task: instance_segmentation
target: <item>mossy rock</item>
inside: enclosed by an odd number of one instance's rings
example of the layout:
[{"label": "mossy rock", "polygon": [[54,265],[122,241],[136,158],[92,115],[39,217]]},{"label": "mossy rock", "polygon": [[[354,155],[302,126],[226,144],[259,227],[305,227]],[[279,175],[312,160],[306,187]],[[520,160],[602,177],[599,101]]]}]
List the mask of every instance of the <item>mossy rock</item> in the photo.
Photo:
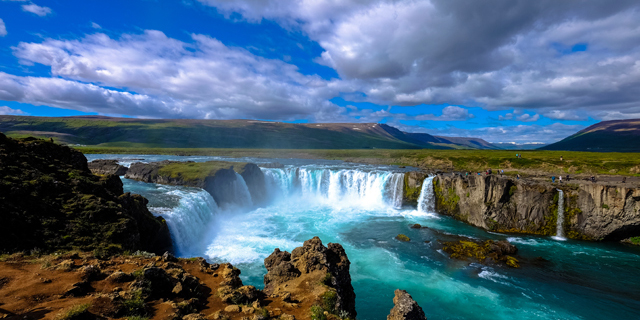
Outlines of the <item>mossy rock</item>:
[{"label": "mossy rock", "polygon": [[411,239],[407,236],[403,234],[400,234],[396,236],[396,239],[400,241],[407,242],[409,242]]},{"label": "mossy rock", "polygon": [[519,264],[517,259],[509,255],[517,253],[517,248],[506,241],[499,241],[487,240],[482,242],[469,239],[443,243],[443,251],[450,254],[450,258],[454,259],[463,260],[474,259],[481,263],[497,262],[501,262],[511,267],[519,268]]}]

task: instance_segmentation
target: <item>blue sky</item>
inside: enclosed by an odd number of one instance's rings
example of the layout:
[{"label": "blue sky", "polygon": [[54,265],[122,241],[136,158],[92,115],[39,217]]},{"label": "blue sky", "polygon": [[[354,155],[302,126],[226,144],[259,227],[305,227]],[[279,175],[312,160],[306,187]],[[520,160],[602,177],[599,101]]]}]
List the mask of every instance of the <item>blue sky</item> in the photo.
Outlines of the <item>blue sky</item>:
[{"label": "blue sky", "polygon": [[560,1],[490,0],[481,2],[468,0],[375,0],[367,1],[299,0],[287,2],[276,0],[147,0],[113,1],[38,0],[0,0],[0,114],[18,114],[39,116],[102,115],[149,118],[257,119],[294,122],[383,122],[407,131],[441,135],[481,137],[491,142],[554,142],[602,120],[640,118],[640,5],[635,1]]}]

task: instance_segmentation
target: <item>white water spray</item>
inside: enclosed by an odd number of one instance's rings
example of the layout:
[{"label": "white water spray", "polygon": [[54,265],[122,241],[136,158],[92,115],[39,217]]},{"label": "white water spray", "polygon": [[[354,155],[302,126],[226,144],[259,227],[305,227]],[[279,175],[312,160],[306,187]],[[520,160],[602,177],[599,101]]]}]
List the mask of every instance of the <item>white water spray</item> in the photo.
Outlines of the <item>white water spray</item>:
[{"label": "white water spray", "polygon": [[430,176],[424,180],[421,188],[421,192],[418,199],[418,211],[424,213],[431,213],[435,212],[435,203],[433,187],[433,181],[434,177]]},{"label": "white water spray", "polygon": [[384,206],[398,208],[402,205],[403,174],[383,171],[340,170],[307,168],[263,168],[266,177],[268,190],[271,190],[272,197],[282,199],[286,198],[298,192],[302,198],[324,202],[333,206],[353,206],[376,207]]},{"label": "white water spray", "polygon": [[179,256],[187,256],[196,255],[201,253],[206,243],[203,243],[208,227],[212,221],[214,214],[218,212],[218,207],[215,201],[208,192],[203,190],[199,191],[195,191],[180,189],[175,189],[167,193],[180,198],[178,206],[172,208],[150,207],[150,211],[163,216],[167,222],[174,244],[176,252]]},{"label": "white water spray", "polygon": [[556,236],[553,237],[554,239],[563,241],[567,239],[564,236],[563,228],[564,214],[564,200],[563,191],[559,189],[557,189],[558,193],[558,210],[557,217]]}]

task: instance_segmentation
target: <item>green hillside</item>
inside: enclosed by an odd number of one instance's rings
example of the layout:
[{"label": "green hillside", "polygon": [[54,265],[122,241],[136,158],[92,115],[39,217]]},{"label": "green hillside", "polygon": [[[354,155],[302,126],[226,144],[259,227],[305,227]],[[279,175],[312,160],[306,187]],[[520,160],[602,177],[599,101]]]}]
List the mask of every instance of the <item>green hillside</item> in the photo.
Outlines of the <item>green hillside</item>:
[{"label": "green hillside", "polygon": [[67,117],[50,118],[46,117],[11,116],[0,116],[0,131],[11,137],[17,138],[31,136],[42,138],[52,138],[59,142],[75,145],[85,145],[105,147],[170,148],[259,148],[282,149],[401,149],[446,149],[469,148],[469,146],[441,142],[437,139],[414,139],[410,135],[389,126],[375,123],[301,124],[245,120],[210,120],[164,119],[157,120],[101,117],[101,116]]},{"label": "green hillside", "polygon": [[557,150],[580,151],[611,152],[640,152],[640,119],[625,120],[605,121],[589,127],[556,143],[542,147],[540,150]]}]

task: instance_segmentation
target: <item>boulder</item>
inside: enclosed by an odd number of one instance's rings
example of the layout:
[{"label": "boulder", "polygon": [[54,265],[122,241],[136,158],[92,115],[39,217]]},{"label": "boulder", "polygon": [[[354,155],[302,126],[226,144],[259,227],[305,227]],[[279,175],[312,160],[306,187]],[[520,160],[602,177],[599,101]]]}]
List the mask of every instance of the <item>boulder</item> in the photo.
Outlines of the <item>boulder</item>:
[{"label": "boulder", "polygon": [[119,164],[117,160],[107,160],[102,159],[98,160],[95,160],[88,163],[88,166],[92,173],[98,175],[111,175],[122,176],[126,174],[128,170],[128,168]]},{"label": "boulder", "polygon": [[389,315],[387,316],[387,320],[425,320],[427,319],[423,310],[422,309],[407,291],[398,289],[396,289],[394,299],[393,297],[394,306],[391,310]]},{"label": "boulder", "polygon": [[[333,304],[328,308],[337,313],[341,311],[346,312],[350,318],[356,318],[355,301],[355,294],[352,286],[349,272],[350,262],[341,244],[329,243],[326,248],[317,236],[304,242],[303,246],[294,249],[291,254],[277,249],[265,260],[265,266],[268,271],[264,278],[265,287],[264,291],[267,295],[292,293],[290,287],[295,287],[296,283],[305,283],[311,286],[315,285],[319,288],[310,288],[304,294],[312,294],[316,292],[317,296],[311,298],[321,301],[328,296]],[[301,294],[295,293],[296,297]]]}]

